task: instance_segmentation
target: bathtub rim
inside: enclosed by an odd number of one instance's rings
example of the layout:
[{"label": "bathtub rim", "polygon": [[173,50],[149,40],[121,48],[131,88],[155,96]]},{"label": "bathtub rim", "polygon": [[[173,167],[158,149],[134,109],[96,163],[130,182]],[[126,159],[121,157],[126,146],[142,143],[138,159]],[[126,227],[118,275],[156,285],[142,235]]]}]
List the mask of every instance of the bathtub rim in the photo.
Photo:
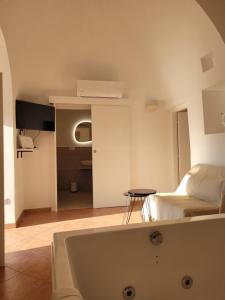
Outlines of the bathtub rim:
[{"label": "bathtub rim", "polygon": [[196,222],[201,222],[213,220],[218,219],[225,219],[225,214],[219,214],[217,215],[211,215],[194,217],[190,217],[181,219],[150,222],[125,225],[121,225],[106,227],[92,228],[88,229],[76,230],[61,232],[57,232],[53,234],[52,251],[52,288],[54,292],[61,289],[79,289],[77,285],[74,284],[74,277],[72,277],[68,254],[67,250],[66,239],[76,236],[82,236],[99,233],[123,231],[129,231],[134,229],[143,228],[154,228],[158,229],[161,227],[168,225],[180,224]]}]

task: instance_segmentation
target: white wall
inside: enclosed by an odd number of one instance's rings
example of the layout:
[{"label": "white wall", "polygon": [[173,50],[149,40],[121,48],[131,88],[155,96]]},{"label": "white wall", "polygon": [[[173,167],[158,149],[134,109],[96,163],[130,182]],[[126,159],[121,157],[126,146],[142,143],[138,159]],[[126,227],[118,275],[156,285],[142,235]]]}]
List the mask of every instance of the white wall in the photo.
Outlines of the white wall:
[{"label": "white wall", "polygon": [[[180,5],[185,9],[185,15],[179,13],[172,21],[169,17],[172,13],[172,7],[167,3],[164,8],[168,11],[168,17],[164,16],[164,24],[158,32],[161,37],[164,33],[164,37],[158,45],[156,49],[160,62],[158,70],[167,86],[167,96],[170,100],[170,107],[184,103],[188,108],[190,129],[191,157],[192,164],[198,163],[225,164],[224,148],[225,148],[225,134],[204,135],[203,107],[202,100],[202,90],[215,85],[225,79],[225,46],[220,36],[212,24],[207,18],[204,12],[200,10],[194,5],[183,5],[185,1],[180,1]],[[211,52],[214,56],[215,66],[212,70],[202,73],[200,58]],[[169,34],[172,32],[177,34]]]},{"label": "white wall", "polygon": [[[23,186],[24,190],[24,203],[23,209],[42,208],[47,208],[52,206],[54,202],[54,190],[53,171],[54,165],[53,148],[51,152],[50,150],[53,144],[54,138],[54,133],[50,132],[41,132],[39,137],[37,139],[37,149],[32,153],[24,153],[23,158],[23,174],[24,182]],[[26,131],[29,136],[33,134]]]},{"label": "white wall", "polygon": [[[0,95],[1,107],[0,111],[1,115],[0,117],[1,121],[1,139],[2,149],[1,147],[0,178],[1,181],[0,186],[0,202],[1,200],[0,209],[0,265],[2,266],[4,263],[4,218],[6,223],[15,223],[15,194],[14,171],[14,141],[13,110],[12,93],[11,76],[9,63],[7,51],[5,41],[0,27],[0,69],[1,77],[0,90],[1,88]],[[4,199],[9,198],[9,204],[4,206]],[[4,214],[4,209],[5,211],[5,217]]]},{"label": "white wall", "polygon": [[14,112],[13,102],[11,76],[10,67],[8,57],[7,50],[4,38],[0,28],[0,71],[3,75],[3,112],[4,134],[4,199],[8,199],[7,204],[5,204],[5,223],[15,223],[15,191],[14,158]]},{"label": "white wall", "polygon": [[16,220],[19,218],[22,213],[24,209],[24,205],[25,201],[24,202],[25,190],[24,186],[25,182],[24,166],[24,162],[23,159],[19,158],[17,159],[16,160],[15,166],[16,178],[16,198],[15,205],[16,203],[15,212],[15,216]]},{"label": "white wall", "polygon": [[4,266],[4,162],[3,149],[4,151],[3,144],[3,75],[4,74],[0,73],[0,128],[1,126],[0,135],[0,266]]},{"label": "white wall", "polygon": [[[14,92],[18,98],[47,103],[49,95],[75,96],[77,79],[109,80],[120,80],[124,82],[125,92],[132,100],[132,187],[151,187],[161,191],[169,191],[174,189],[172,143],[172,117],[170,111],[165,109],[183,103],[189,108],[189,117],[192,164],[199,162],[225,164],[224,147],[224,134],[204,136],[201,90],[225,79],[225,53],[224,43],[210,20],[194,0],[148,1],[150,0],[131,1],[69,0],[65,2],[60,0],[15,0],[0,3],[0,18],[7,42],[12,68]],[[38,154],[29,157],[29,167],[25,167],[27,160],[23,160],[24,170],[29,168],[29,176],[38,178],[40,186],[51,180],[49,165],[46,161],[46,172],[42,172],[39,177],[34,168]],[[215,57],[215,69],[202,74],[200,58],[212,51]],[[162,105],[159,111],[150,113],[145,110],[145,104],[151,99],[161,100]],[[45,199],[45,206],[49,204],[48,193],[37,189],[34,194],[29,193],[30,205],[36,203],[32,198]],[[46,159],[51,157],[53,146],[50,141],[43,139]]]}]

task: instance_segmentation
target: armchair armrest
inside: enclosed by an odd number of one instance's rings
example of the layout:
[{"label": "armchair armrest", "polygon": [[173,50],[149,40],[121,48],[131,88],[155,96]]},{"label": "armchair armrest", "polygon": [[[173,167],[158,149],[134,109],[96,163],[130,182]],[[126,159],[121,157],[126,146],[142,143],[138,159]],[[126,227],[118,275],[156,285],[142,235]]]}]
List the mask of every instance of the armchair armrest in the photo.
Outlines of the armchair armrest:
[{"label": "armchair armrest", "polygon": [[225,192],[223,192],[221,196],[221,203],[219,211],[219,213],[225,213]]}]

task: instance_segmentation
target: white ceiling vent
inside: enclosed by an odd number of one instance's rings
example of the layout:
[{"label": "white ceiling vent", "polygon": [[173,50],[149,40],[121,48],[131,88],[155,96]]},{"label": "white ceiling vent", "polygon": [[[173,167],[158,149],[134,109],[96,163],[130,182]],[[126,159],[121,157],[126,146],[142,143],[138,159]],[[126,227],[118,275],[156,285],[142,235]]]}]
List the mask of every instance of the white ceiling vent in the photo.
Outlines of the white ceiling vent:
[{"label": "white ceiling vent", "polygon": [[214,66],[214,58],[213,53],[210,53],[201,58],[202,71],[205,72],[211,70]]}]

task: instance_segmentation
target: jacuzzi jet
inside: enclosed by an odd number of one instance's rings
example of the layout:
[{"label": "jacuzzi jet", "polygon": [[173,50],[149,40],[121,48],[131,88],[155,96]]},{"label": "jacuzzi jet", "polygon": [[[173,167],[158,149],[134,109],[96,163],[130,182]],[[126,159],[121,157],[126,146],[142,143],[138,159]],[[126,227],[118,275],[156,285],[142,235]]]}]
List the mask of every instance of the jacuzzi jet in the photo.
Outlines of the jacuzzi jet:
[{"label": "jacuzzi jet", "polygon": [[182,287],[185,289],[189,289],[191,288],[193,284],[193,279],[189,276],[187,275],[183,277],[181,283],[182,283]]},{"label": "jacuzzi jet", "polygon": [[158,231],[154,231],[152,234],[151,232],[150,239],[153,245],[157,245],[156,246],[161,244],[163,242],[163,238],[162,234]]},{"label": "jacuzzi jet", "polygon": [[125,300],[130,300],[135,298],[135,289],[133,287],[129,286],[127,287],[125,287],[123,291],[123,296]]}]

